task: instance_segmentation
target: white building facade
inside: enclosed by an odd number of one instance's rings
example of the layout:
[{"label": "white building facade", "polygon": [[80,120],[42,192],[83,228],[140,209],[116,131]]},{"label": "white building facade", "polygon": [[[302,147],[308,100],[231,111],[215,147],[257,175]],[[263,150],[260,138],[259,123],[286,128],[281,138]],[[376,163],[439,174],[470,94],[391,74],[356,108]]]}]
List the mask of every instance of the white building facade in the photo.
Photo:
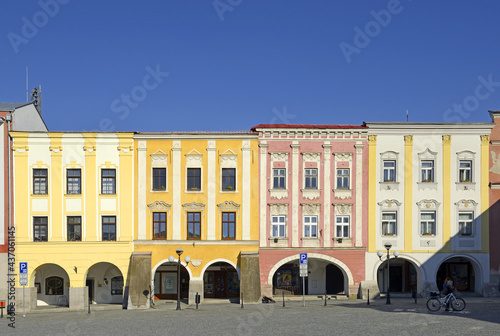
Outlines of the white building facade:
[{"label": "white building facade", "polygon": [[[391,293],[410,293],[415,290],[421,296],[432,290],[441,289],[445,277],[451,277],[458,290],[482,294],[485,286],[489,281],[489,219],[488,215],[489,199],[488,175],[489,165],[489,136],[494,123],[366,123],[369,131],[369,238],[366,256],[366,280],[376,281],[380,292],[386,292],[389,279]],[[391,253],[396,250],[400,253],[399,257],[390,261],[390,272],[387,271],[385,257],[380,260],[376,251],[386,251],[385,243],[392,244]]]}]

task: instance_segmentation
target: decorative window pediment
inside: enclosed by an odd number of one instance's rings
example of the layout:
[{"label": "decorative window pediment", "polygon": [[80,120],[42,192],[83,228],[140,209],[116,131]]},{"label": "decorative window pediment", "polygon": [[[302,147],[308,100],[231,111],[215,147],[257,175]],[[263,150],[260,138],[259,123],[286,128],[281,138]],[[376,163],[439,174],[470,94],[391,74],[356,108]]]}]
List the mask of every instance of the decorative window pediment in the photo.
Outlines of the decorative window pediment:
[{"label": "decorative window pediment", "polygon": [[433,211],[437,210],[440,205],[440,203],[435,200],[431,200],[425,199],[426,200],[422,200],[416,203],[419,209],[422,210],[433,210]]},{"label": "decorative window pediment", "polygon": [[302,152],[303,160],[309,162],[320,162],[321,153],[315,152]]},{"label": "decorative window pediment", "polygon": [[271,156],[271,162],[278,161],[288,161],[288,157],[289,153],[287,152],[269,152],[269,153]]},{"label": "decorative window pediment", "polygon": [[147,205],[150,211],[169,211],[171,207],[171,205],[166,203],[162,201],[156,201],[152,203]]},{"label": "decorative window pediment", "polygon": [[269,205],[268,203],[270,210],[270,214],[271,216],[276,215],[287,215],[288,213],[288,204],[286,203],[270,203]]},{"label": "decorative window pediment", "polygon": [[473,200],[467,200],[463,199],[459,201],[455,203],[454,203],[458,210],[461,211],[466,211],[464,210],[471,211],[475,211],[476,208],[478,203]]},{"label": "decorative window pediment", "polygon": [[337,215],[350,215],[352,212],[352,205],[354,204],[336,203],[331,204],[334,206],[334,214]]},{"label": "decorative window pediment", "polygon": [[182,204],[182,208],[183,207],[185,211],[200,211],[204,210],[205,204],[194,202],[190,202],[192,203],[188,203]]},{"label": "decorative window pediment", "polygon": [[348,152],[343,152],[341,153],[334,153],[334,154],[336,161],[344,161],[351,162],[352,160],[352,153]]},{"label": "decorative window pediment", "polygon": [[184,156],[186,156],[186,166],[191,167],[198,167],[202,165],[202,154],[197,151],[197,150],[194,149]]},{"label": "decorative window pediment", "polygon": [[221,165],[221,167],[228,167],[235,168],[237,165],[237,154],[236,154],[232,151],[229,149],[220,155]]},{"label": "decorative window pediment", "polygon": [[232,201],[225,201],[225,202],[218,204],[217,205],[220,211],[235,211],[239,210],[240,206],[240,205]]},{"label": "decorative window pediment", "polygon": [[155,153],[151,154],[152,166],[153,167],[166,167],[167,165],[167,159],[168,155],[162,151],[161,150],[157,150]]},{"label": "decorative window pediment", "polygon": [[386,199],[388,200],[384,200],[378,203],[377,204],[381,207],[382,211],[387,210],[392,210],[397,211],[399,208],[401,204],[402,203],[398,201],[393,199],[392,200]]},{"label": "decorative window pediment", "polygon": [[319,203],[301,203],[303,216],[304,215],[319,215],[320,213],[320,208],[321,204]]}]

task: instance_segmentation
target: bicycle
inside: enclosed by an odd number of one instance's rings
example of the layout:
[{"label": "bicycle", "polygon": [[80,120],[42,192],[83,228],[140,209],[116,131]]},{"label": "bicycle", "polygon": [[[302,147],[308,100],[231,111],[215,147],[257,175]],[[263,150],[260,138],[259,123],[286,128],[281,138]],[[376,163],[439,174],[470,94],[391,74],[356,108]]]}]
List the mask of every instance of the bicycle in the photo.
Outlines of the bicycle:
[{"label": "bicycle", "polygon": [[455,296],[453,292],[446,295],[442,298],[439,292],[430,292],[431,298],[427,302],[427,308],[431,311],[438,311],[442,307],[446,308],[449,302],[451,308],[455,311],[461,311],[465,308],[466,304],[464,300]]}]

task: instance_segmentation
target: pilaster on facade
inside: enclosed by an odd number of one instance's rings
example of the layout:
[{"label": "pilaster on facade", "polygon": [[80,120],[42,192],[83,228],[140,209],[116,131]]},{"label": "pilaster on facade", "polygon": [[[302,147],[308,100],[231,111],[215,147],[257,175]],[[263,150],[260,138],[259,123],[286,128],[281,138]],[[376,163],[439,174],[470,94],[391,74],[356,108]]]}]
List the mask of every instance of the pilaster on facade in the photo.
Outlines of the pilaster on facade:
[{"label": "pilaster on facade", "polygon": [[292,242],[292,247],[299,247],[299,182],[299,152],[300,144],[295,139],[290,146],[292,149],[292,178],[291,176],[292,184],[292,199],[291,224],[292,228],[291,232]]},{"label": "pilaster on facade", "polygon": [[251,172],[251,158],[252,150],[251,146],[250,141],[246,140],[242,143],[242,185],[242,196],[243,200],[242,205],[242,240],[251,240],[251,227],[250,214],[251,210],[250,206],[252,189],[251,191],[251,181],[252,177]]},{"label": "pilaster on facade", "polygon": [[208,147],[207,148],[207,190],[207,240],[216,240],[216,200],[216,153],[217,149],[215,140],[209,140],[207,143]]},{"label": "pilaster on facade", "polygon": [[267,157],[268,155],[267,150],[269,146],[265,141],[259,142],[259,161],[260,165],[259,170],[259,188],[260,192],[259,203],[259,217],[260,243],[260,247],[265,247],[269,245],[267,238],[269,235],[267,228],[268,228],[267,217],[267,204],[268,184],[267,161]]},{"label": "pilaster on facade", "polygon": [[137,150],[138,154],[137,185],[137,199],[138,219],[137,221],[138,233],[137,240],[146,240],[146,201],[147,179],[146,177],[147,153],[146,141],[142,140],[138,142],[138,146]]},{"label": "pilaster on facade", "polygon": [[324,181],[323,204],[328,205],[323,207],[323,214],[324,212],[322,223],[323,221],[323,245],[326,249],[331,246],[331,240],[332,234],[330,229],[331,227],[331,218],[330,207],[329,205],[331,201],[331,182],[331,154],[332,144],[329,142],[324,142],[322,146],[324,151],[324,159],[323,166],[324,176],[323,183]]},{"label": "pilaster on facade", "polygon": [[362,224],[364,220],[363,217],[363,196],[364,192],[363,187],[363,166],[362,168],[363,160],[363,151],[364,145],[358,141],[354,146],[356,151],[356,188],[355,186],[356,194],[356,204],[358,205],[356,208],[356,216],[355,233],[356,231],[355,240],[355,247],[363,247],[363,229]]},{"label": "pilaster on facade", "polygon": [[181,166],[181,154],[182,150],[181,145],[181,141],[177,140],[174,140],[172,146],[172,164],[173,168],[172,189],[172,220],[172,240],[181,240],[181,227],[183,219],[183,214],[181,202],[182,190],[183,186]]}]

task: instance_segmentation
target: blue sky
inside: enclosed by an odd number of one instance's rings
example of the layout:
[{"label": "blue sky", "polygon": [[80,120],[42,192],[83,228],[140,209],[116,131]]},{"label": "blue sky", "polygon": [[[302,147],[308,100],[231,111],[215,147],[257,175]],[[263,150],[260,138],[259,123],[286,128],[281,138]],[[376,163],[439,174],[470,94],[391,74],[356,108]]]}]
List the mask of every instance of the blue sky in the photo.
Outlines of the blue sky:
[{"label": "blue sky", "polygon": [[492,0],[476,1],[421,1],[417,0],[363,1],[218,0],[110,1],[52,0],[28,1],[2,1],[0,14],[1,68],[0,101],[26,101],[25,68],[29,66],[29,88],[42,85],[44,118],[51,131],[153,131],[248,130],[259,123],[360,124],[364,121],[405,121],[408,109],[410,122],[490,121],[487,110],[500,109],[500,2]]}]

